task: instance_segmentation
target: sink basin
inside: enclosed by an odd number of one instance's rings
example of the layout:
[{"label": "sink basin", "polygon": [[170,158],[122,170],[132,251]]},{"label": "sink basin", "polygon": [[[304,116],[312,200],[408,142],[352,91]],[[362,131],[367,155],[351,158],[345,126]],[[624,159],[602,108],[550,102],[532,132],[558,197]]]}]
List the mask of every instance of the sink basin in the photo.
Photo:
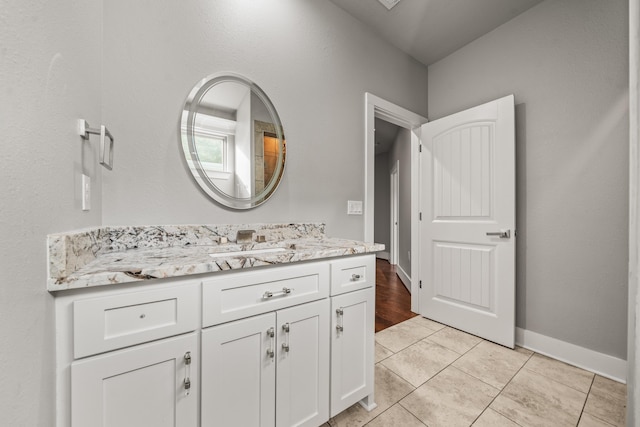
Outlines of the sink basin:
[{"label": "sink basin", "polygon": [[284,252],[288,249],[277,247],[275,248],[266,248],[246,250],[235,251],[229,252],[219,252],[208,254],[213,258],[226,257],[247,256],[263,254],[272,253]]}]

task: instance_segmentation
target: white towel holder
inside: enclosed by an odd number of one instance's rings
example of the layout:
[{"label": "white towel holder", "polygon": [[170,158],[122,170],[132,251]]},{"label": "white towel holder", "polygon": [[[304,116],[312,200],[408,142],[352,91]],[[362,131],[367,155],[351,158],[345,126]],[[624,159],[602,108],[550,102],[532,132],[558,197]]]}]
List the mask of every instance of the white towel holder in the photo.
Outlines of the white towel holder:
[{"label": "white towel holder", "polygon": [[[79,135],[85,140],[89,140],[91,134],[100,135],[100,164],[109,170],[113,170],[113,157],[114,139],[112,135],[104,125],[101,125],[99,129],[90,128],[90,127],[87,121],[83,119],[78,119],[78,125],[77,130]],[[109,138],[109,143],[105,142],[106,138]]]}]

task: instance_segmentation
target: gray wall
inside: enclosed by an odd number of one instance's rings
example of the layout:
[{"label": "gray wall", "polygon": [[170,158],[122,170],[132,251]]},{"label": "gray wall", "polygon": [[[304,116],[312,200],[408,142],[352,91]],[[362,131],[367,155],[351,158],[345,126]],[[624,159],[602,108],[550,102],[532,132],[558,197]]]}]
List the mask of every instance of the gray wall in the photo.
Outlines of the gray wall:
[{"label": "gray wall", "polygon": [[390,178],[389,173],[390,169],[389,156],[389,152],[385,152],[375,156],[375,165],[374,163],[375,173],[374,224],[374,242],[385,244],[385,252],[390,255],[390,225],[391,217],[390,212],[391,206],[390,199]]},{"label": "gray wall", "polygon": [[[0,426],[53,426],[55,393],[53,299],[46,291],[46,234],[104,224],[209,223],[266,221],[327,221],[331,235],[361,238],[363,217],[346,215],[346,200],[363,198],[364,91],[368,91],[422,113],[426,114],[426,68],[375,37],[329,1],[303,0],[255,1],[246,0],[142,1],[8,0],[0,7],[0,183],[0,266],[4,279],[0,286],[0,390]],[[282,187],[265,207],[246,213],[231,212],[213,205],[197,188],[180,157],[178,122],[183,101],[194,84],[205,75],[225,70],[241,73],[256,81],[274,101],[286,128],[290,160]],[[77,118],[86,118],[93,127],[104,123],[115,136],[114,171],[108,172],[97,165],[96,139],[84,144],[75,133]],[[80,176],[83,171],[92,177],[92,211],[81,211]]]},{"label": "gray wall", "polygon": [[[100,168],[97,164],[97,142],[83,143],[76,133],[76,119],[85,118],[93,126],[100,126],[101,44],[101,1],[51,1],[16,0],[3,2],[0,10],[0,160],[0,269],[3,278],[0,284],[0,385],[0,426],[50,426],[54,424],[54,347],[53,298],[46,290],[46,234],[101,224]],[[81,211],[80,178],[82,171],[91,177],[93,186],[92,211]]]},{"label": "gray wall", "polygon": [[[398,160],[399,162],[399,222],[398,265],[411,279],[411,266],[409,252],[411,249],[411,131],[400,127],[398,134],[390,152],[389,161],[389,173]],[[409,282],[404,285],[409,286]]]},{"label": "gray wall", "polygon": [[[426,114],[427,69],[374,36],[357,21],[329,1],[303,0],[256,1],[252,0],[193,0],[185,2],[112,0],[104,3],[104,120],[117,139],[114,171],[104,176],[104,224],[229,223],[297,221],[325,221],[328,235],[363,239],[363,216],[347,216],[347,200],[364,200],[364,93],[368,91],[421,114]],[[259,208],[244,212],[234,212],[218,207],[198,190],[180,157],[177,129],[182,103],[194,84],[206,75],[226,70],[243,74],[258,84],[268,95],[278,111],[287,135],[287,164],[283,181],[272,199]]]},{"label": "gray wall", "polygon": [[518,267],[517,278],[517,326],[619,358],[626,359],[627,321],[628,115],[627,0],[553,0],[542,3],[437,63],[429,67],[429,116],[430,120],[512,93],[516,98]]}]

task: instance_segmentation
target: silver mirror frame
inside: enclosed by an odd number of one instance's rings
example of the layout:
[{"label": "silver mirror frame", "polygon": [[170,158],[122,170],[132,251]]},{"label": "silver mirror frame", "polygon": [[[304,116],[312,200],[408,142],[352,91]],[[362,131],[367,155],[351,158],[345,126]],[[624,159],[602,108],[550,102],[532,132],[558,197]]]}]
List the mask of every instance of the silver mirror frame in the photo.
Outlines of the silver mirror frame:
[{"label": "silver mirror frame", "polygon": [[[193,87],[186,100],[183,108],[180,127],[180,140],[187,167],[202,190],[217,203],[229,208],[242,210],[255,208],[266,202],[274,193],[281,182],[284,171],[286,156],[285,143],[282,123],[274,106],[264,91],[254,83],[243,76],[229,72],[213,74],[202,79]],[[225,82],[239,83],[245,86],[262,101],[270,116],[275,129],[275,133],[278,141],[279,149],[276,169],[271,179],[260,193],[244,198],[230,196],[218,188],[203,168],[198,156],[195,144],[194,132],[196,118],[201,101],[210,89]]]}]

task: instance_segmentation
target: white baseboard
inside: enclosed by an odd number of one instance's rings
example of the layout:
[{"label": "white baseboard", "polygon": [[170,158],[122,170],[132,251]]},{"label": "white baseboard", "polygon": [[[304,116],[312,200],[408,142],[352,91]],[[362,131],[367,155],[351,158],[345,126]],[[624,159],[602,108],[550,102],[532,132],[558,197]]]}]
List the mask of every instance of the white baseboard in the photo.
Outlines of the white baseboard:
[{"label": "white baseboard", "polygon": [[396,267],[396,272],[401,281],[411,294],[411,278],[410,278],[399,264],[397,264]]},{"label": "white baseboard", "polygon": [[390,257],[390,253],[386,251],[376,252],[376,257],[382,259],[389,261]]},{"label": "white baseboard", "polygon": [[536,352],[592,372],[602,376],[619,382],[626,383],[627,371],[627,361],[550,337],[520,328],[516,328],[516,344],[520,346]]}]

